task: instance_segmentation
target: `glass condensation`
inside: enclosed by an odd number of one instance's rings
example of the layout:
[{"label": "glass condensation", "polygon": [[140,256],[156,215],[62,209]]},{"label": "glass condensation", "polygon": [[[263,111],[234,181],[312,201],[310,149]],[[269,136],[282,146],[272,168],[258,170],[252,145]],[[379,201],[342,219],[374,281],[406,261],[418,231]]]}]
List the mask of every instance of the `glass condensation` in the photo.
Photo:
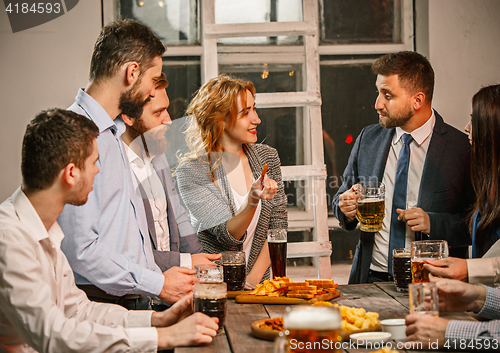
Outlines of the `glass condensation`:
[{"label": "glass condensation", "polygon": [[401,43],[401,27],[402,21],[401,0],[358,0],[354,1],[336,0],[320,0],[320,44],[344,44]]},{"label": "glass condensation", "polygon": [[198,11],[197,0],[119,0],[119,12],[122,17],[134,19],[146,25],[167,45],[193,45],[200,44],[198,26]]}]

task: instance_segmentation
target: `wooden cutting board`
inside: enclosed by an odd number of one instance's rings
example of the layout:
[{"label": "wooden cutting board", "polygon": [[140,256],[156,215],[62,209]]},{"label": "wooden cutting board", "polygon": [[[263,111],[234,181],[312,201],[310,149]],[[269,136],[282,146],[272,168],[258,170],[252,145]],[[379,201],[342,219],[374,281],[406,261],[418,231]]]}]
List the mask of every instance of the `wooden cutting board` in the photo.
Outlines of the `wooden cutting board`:
[{"label": "wooden cutting board", "polygon": [[318,295],[311,299],[289,298],[284,296],[278,297],[263,296],[259,296],[248,294],[243,294],[235,296],[235,302],[243,304],[283,304],[287,305],[302,304],[313,303],[317,301],[328,301],[337,297],[341,295],[339,290],[335,290],[334,292]]}]

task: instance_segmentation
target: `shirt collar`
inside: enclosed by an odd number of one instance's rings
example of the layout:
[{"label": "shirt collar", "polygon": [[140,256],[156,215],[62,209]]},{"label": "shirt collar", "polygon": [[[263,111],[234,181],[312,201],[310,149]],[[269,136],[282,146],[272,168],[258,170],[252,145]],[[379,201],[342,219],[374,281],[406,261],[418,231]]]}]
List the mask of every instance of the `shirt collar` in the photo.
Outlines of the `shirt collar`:
[{"label": "shirt collar", "polygon": [[91,119],[97,126],[99,129],[100,134],[109,128],[114,134],[117,132],[117,127],[109,115],[105,110],[94,98],[87,94],[82,87],[78,92],[76,99],[78,103]]},{"label": "shirt collar", "polygon": [[21,222],[31,230],[31,234],[35,239],[36,241],[40,241],[44,239],[50,237],[42,221],[30,201],[24,193],[20,186],[15,192],[12,197],[12,202],[19,218]]},{"label": "shirt collar", "polygon": [[[435,114],[433,109],[432,113],[429,119],[420,127],[411,132],[414,141],[420,146],[431,134],[434,128],[435,122]],[[398,143],[402,135],[406,133],[401,127],[396,127],[396,132],[393,139],[393,144]]]}]

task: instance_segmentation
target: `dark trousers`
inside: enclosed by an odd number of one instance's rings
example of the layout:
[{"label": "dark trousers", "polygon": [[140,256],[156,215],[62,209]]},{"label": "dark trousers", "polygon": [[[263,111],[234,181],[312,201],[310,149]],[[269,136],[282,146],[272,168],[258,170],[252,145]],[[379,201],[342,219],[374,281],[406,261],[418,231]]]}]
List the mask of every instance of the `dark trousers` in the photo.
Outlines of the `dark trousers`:
[{"label": "dark trousers", "polygon": [[384,282],[390,282],[394,280],[392,276],[389,273],[385,272],[381,272],[369,270],[369,274],[367,279],[367,283]]}]

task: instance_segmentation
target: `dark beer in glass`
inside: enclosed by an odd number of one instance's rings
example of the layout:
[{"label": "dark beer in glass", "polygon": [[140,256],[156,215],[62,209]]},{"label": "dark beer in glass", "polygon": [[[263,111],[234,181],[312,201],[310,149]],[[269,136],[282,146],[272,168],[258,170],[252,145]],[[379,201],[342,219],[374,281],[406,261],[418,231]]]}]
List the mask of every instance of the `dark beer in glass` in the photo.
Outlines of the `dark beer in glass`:
[{"label": "dark beer in glass", "polygon": [[201,283],[197,282],[195,285],[193,295],[193,312],[201,312],[211,317],[217,317],[219,320],[219,326],[218,333],[221,332],[225,322],[227,306],[227,290],[226,283],[223,282],[219,283]]},{"label": "dark beer in glass", "polygon": [[222,253],[222,257],[221,259],[223,270],[223,275],[224,281],[227,285],[227,290],[232,291],[240,291],[244,289],[246,281],[246,257],[244,251],[228,251]]},{"label": "dark beer in glass", "polygon": [[273,278],[286,276],[287,247],[287,230],[283,229],[270,229],[267,233],[268,242],[272,273]]},{"label": "dark beer in glass", "polygon": [[392,256],[393,264],[393,271],[394,281],[396,288],[398,292],[408,292],[408,284],[412,283],[411,258],[411,249],[393,249],[393,258]]}]

